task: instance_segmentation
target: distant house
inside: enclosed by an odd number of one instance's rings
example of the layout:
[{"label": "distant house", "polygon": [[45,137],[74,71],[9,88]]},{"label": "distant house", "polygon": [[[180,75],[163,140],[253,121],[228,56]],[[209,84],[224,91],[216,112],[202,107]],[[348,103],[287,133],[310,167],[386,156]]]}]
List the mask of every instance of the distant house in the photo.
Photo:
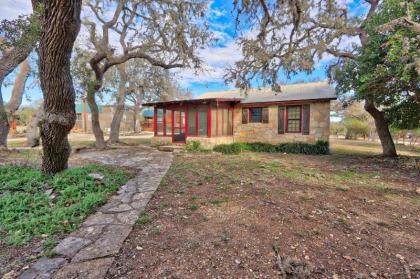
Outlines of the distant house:
[{"label": "distant house", "polygon": [[329,137],[330,109],[330,101],[336,99],[335,89],[326,82],[318,82],[287,85],[282,86],[282,93],[276,93],[268,89],[254,89],[244,95],[238,90],[218,92],[208,92],[195,99],[174,101],[148,103],[143,105],[154,107],[154,144],[186,143],[198,139],[205,147],[210,147],[216,144],[238,142],[266,142],[270,143],[291,142],[303,142],[314,143],[319,140],[328,141]]},{"label": "distant house", "polygon": [[[91,111],[87,103],[77,103],[76,106],[76,123],[73,130],[88,133],[92,133],[91,115]],[[99,115],[99,119],[101,127],[105,133],[110,132],[110,128],[112,120],[115,110],[115,106],[111,105],[98,105]],[[124,113],[121,123],[120,132],[131,132],[135,129],[133,128],[134,122],[134,115],[133,111],[127,109]]]},{"label": "distant house", "polygon": [[153,109],[145,109],[144,111],[143,109],[142,116],[141,127],[143,131],[153,131],[153,123],[154,113]]}]

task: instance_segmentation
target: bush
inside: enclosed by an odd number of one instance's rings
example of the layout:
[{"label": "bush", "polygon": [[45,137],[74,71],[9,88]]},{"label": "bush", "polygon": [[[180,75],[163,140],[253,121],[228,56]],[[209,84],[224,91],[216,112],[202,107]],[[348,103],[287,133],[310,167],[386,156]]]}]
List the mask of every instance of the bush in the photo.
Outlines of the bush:
[{"label": "bush", "polygon": [[201,145],[200,141],[196,140],[189,142],[186,146],[186,150],[191,151],[199,151],[201,149]]},{"label": "bush", "polygon": [[276,145],[265,143],[258,142],[254,143],[237,143],[216,145],[213,149],[216,152],[220,152],[224,154],[238,154],[243,151],[261,152],[276,153],[283,153],[306,154],[312,154],[316,155],[329,153],[329,143],[326,141],[318,141],[314,144],[300,143],[281,143]]},{"label": "bush", "polygon": [[243,150],[244,144],[240,143],[234,143],[230,144],[222,144],[214,146],[213,151],[218,152],[225,154],[238,154]]},{"label": "bush", "polygon": [[194,152],[208,152],[211,151],[202,147],[201,146],[201,142],[197,140],[193,140],[187,144],[185,148],[187,151]]}]

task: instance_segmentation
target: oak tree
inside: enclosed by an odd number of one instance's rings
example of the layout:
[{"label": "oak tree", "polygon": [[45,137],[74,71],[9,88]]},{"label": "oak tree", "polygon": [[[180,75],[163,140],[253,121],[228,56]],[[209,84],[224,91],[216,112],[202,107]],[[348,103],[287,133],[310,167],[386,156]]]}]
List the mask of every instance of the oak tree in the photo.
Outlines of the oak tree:
[{"label": "oak tree", "polygon": [[[87,5],[90,9],[92,17],[87,17],[82,21],[89,31],[89,41],[94,46],[95,52],[89,61],[95,76],[92,86],[87,95],[87,100],[92,113],[92,127],[96,140],[96,146],[100,148],[106,147],[103,132],[100,127],[98,109],[95,99],[95,95],[102,87],[105,73],[113,66],[122,64],[132,59],[141,59],[154,66],[166,69],[185,67],[198,68],[201,62],[197,54],[197,50],[208,42],[210,35],[204,20],[207,2],[203,0],[195,1],[169,1],[161,0],[140,2],[126,0],[116,1],[93,0],[87,1]],[[109,18],[109,11],[112,11]]]}]

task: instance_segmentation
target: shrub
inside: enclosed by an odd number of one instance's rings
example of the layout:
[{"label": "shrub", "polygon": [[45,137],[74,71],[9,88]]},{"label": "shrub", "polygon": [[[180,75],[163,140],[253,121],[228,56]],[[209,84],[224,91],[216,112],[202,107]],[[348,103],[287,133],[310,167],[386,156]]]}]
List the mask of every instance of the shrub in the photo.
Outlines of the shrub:
[{"label": "shrub", "polygon": [[306,154],[329,154],[329,143],[326,141],[318,141],[314,144],[300,143],[281,143],[276,145],[265,143],[258,142],[254,143],[237,143],[216,145],[213,149],[216,152],[220,152],[224,154],[238,154],[242,151],[262,152],[275,153],[283,153]]},{"label": "shrub", "polygon": [[214,146],[213,151],[218,152],[225,154],[239,154],[242,150],[244,146],[244,144],[240,143],[233,143],[231,144],[222,144]]},{"label": "shrub", "polygon": [[202,147],[201,146],[201,142],[197,140],[193,140],[187,144],[185,148],[187,151],[194,152],[208,152],[211,151]]}]

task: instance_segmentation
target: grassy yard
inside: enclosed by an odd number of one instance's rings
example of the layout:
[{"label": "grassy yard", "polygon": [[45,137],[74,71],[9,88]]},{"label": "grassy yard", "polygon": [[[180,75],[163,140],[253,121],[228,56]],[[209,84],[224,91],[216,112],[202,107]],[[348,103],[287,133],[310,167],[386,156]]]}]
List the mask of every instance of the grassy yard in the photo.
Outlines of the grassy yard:
[{"label": "grassy yard", "polygon": [[[93,139],[81,139],[79,138],[83,136],[76,137],[78,136],[73,136],[69,141],[72,148],[78,148],[83,147],[94,146],[95,140]],[[150,143],[150,138],[142,137],[121,137],[121,142],[128,145],[135,145],[144,144],[149,145]],[[8,146],[9,148],[13,148],[24,147],[26,143],[26,139],[24,138],[20,138],[18,139],[12,140],[8,142]],[[92,137],[91,134],[90,137]]]},{"label": "grassy yard", "polygon": [[[330,145],[331,153],[337,154],[360,155],[379,155],[383,152],[380,143],[375,142],[371,142],[359,140],[348,140],[330,138]],[[396,148],[399,155],[410,156],[420,156],[420,146],[410,146],[401,144],[397,144]]]},{"label": "grassy yard", "polygon": [[[89,165],[69,169],[52,177],[43,175],[40,171],[26,166],[6,165],[0,167],[0,274],[17,259],[19,260],[23,254],[32,254],[32,247],[42,245],[45,251],[52,247],[61,236],[76,229],[83,220],[99,206],[106,202],[110,195],[128,180],[130,173],[124,170],[98,165]],[[92,173],[103,174],[103,180],[95,180],[88,175]]]},{"label": "grassy yard", "polygon": [[315,278],[368,278],[404,278],[408,271],[414,279],[419,277],[418,256],[420,252],[420,195],[416,193],[420,179],[418,158],[403,157],[398,159],[385,159],[375,156],[350,156],[341,154],[321,156],[274,154],[245,152],[239,155],[229,155],[193,153],[182,153],[176,156],[172,165],[150,203],[145,213],[140,217],[134,230],[126,241],[107,278],[277,278],[282,275]]}]

